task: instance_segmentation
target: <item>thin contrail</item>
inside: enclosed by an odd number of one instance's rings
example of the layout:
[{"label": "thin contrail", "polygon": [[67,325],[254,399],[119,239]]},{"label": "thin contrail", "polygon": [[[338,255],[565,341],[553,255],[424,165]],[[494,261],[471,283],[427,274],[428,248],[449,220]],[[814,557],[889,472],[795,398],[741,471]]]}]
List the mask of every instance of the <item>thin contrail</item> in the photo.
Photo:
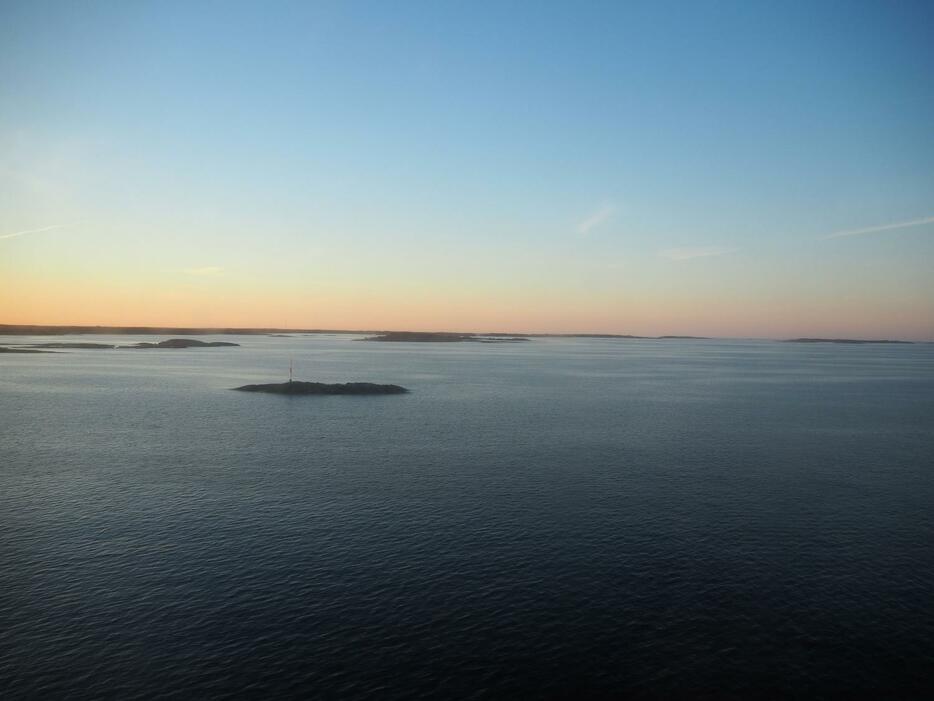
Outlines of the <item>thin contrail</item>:
[{"label": "thin contrail", "polygon": [[68,226],[68,224],[57,224],[37,229],[27,230],[0,235],[0,240],[5,239],[13,238],[29,234],[38,233],[62,228]]},{"label": "thin contrail", "polygon": [[615,205],[605,205],[580,222],[576,228],[578,233],[582,235],[589,233],[589,231],[606,222],[612,217],[616,210]]},{"label": "thin contrail", "polygon": [[891,224],[876,226],[853,230],[842,231],[829,234],[819,237],[822,239],[830,239],[884,231],[911,227],[934,223],[934,216],[930,216],[924,218]]}]

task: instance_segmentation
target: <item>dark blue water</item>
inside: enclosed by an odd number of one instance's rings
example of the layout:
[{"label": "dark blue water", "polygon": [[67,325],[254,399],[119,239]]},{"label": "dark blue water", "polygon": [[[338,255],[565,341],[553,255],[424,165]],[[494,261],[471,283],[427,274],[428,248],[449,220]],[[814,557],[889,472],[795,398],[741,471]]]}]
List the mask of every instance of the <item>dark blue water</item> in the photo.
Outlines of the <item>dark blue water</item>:
[{"label": "dark blue water", "polygon": [[[545,340],[513,345],[365,344],[344,337],[240,338],[241,348],[135,351],[75,351],[55,355],[0,355],[0,695],[4,698],[280,697],[329,698],[855,698],[925,698],[934,693],[934,346],[819,346],[731,341]],[[411,395],[375,397],[288,397],[230,392],[238,384],[282,379],[292,356],[300,380],[397,382],[413,389]]]}]

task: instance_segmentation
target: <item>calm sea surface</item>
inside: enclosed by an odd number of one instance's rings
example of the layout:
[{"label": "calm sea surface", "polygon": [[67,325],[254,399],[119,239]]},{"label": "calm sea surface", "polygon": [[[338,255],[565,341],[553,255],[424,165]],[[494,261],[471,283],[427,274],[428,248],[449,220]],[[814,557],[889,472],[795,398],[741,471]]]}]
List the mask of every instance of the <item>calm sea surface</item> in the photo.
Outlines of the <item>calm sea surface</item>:
[{"label": "calm sea surface", "polygon": [[[241,348],[127,351],[70,351],[55,355],[0,355],[0,697],[9,698],[275,697],[334,698],[853,698],[860,692],[882,699],[931,698],[934,693],[934,346],[820,346],[751,341],[547,340],[512,345],[359,343],[347,335],[288,338],[231,337]],[[410,387],[410,395],[373,397],[288,397],[228,391],[240,384],[284,380],[291,357],[302,380],[390,382]],[[154,337],[87,337],[66,340],[125,343]]]}]

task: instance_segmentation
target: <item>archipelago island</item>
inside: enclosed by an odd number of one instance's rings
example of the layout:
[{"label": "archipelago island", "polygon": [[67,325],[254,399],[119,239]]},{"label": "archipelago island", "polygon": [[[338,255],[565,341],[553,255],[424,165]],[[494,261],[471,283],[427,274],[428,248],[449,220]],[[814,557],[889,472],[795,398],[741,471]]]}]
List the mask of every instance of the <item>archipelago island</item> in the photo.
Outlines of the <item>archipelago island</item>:
[{"label": "archipelago island", "polygon": [[373,336],[369,336],[358,340],[376,342],[426,342],[433,343],[468,342],[491,343],[508,343],[529,341],[529,337],[521,336],[514,336],[494,334],[484,335],[469,333],[435,332],[421,332],[402,331],[398,332],[383,332]]},{"label": "archipelago island", "polygon": [[155,343],[151,342],[141,342],[129,345],[121,345],[87,342],[50,342],[26,345],[26,349],[57,349],[90,350],[139,349],[171,349],[217,347],[238,347],[239,343],[215,341],[208,342],[192,339],[175,338]]},{"label": "archipelago island", "polygon": [[42,350],[30,348],[20,348],[0,347],[0,353],[53,353],[56,351],[48,350]]},{"label": "archipelago island", "polygon": [[294,381],[290,380],[282,383],[260,384],[245,385],[234,389],[238,391],[267,393],[289,395],[379,395],[408,393],[409,389],[393,384],[377,384],[364,382],[336,383],[332,384],[313,382]]},{"label": "archipelago island", "polygon": [[822,343],[845,344],[912,344],[912,341],[882,339],[878,340],[848,339],[838,338],[797,338],[793,339],[789,339],[785,342],[794,343]]}]

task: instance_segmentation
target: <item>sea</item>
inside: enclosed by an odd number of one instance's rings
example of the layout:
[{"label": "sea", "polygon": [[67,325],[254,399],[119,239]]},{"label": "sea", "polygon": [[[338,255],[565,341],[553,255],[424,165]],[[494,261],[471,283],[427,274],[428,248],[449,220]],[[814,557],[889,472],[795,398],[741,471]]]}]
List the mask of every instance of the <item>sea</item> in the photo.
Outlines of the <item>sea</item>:
[{"label": "sea", "polygon": [[[4,699],[292,698],[315,699],[925,699],[934,697],[934,345],[841,345],[732,340],[538,338],[524,343],[369,343],[351,335],[197,337],[237,342],[241,347],[137,350],[71,350],[53,354],[0,354],[0,696]],[[296,380],[395,383],[412,391],[394,396],[284,396],[230,391],[241,384],[285,381],[292,362]],[[133,343],[163,336],[2,337],[0,344],[56,341]]]}]

